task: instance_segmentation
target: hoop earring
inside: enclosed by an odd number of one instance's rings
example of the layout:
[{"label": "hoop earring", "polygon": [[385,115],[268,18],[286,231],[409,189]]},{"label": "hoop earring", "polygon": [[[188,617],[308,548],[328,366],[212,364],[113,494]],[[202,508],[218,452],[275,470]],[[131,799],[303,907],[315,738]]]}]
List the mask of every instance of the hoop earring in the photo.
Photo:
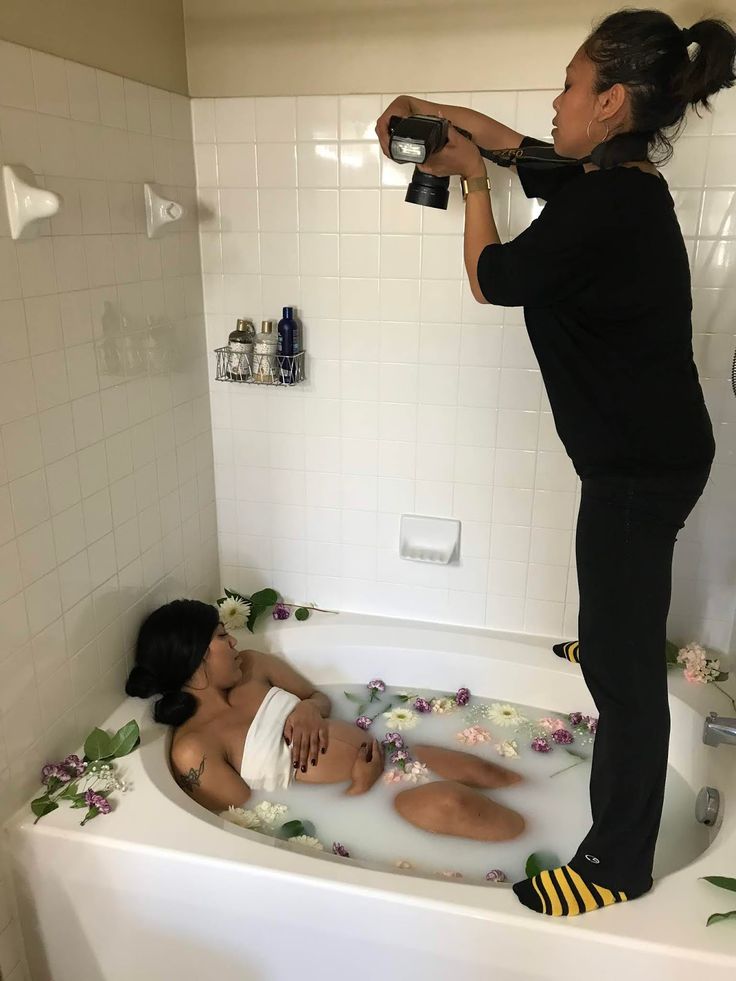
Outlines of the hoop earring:
[{"label": "hoop earring", "polygon": [[[601,124],[604,125],[606,129],[606,133],[604,137],[600,142],[606,142],[609,136],[610,131],[608,126],[605,121]],[[590,126],[595,121],[591,118],[587,126],[586,132],[589,140],[593,140],[590,134]]]}]

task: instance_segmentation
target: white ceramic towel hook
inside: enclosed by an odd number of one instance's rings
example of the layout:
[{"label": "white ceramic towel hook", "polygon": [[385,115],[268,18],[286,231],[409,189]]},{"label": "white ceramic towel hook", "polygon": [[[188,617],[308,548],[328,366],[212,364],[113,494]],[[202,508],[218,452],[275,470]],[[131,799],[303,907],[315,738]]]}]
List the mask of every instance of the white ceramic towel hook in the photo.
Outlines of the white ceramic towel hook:
[{"label": "white ceramic towel hook", "polygon": [[144,192],[146,209],[147,231],[148,237],[152,238],[158,235],[162,228],[174,221],[180,220],[185,215],[185,209],[178,203],[163,197],[159,194],[153,185],[146,183],[144,187]]},{"label": "white ceramic towel hook", "polygon": [[59,195],[47,189],[38,187],[35,176],[29,168],[21,165],[3,165],[2,170],[5,196],[12,240],[36,238],[39,231],[39,222],[56,214],[59,210],[62,200]]}]

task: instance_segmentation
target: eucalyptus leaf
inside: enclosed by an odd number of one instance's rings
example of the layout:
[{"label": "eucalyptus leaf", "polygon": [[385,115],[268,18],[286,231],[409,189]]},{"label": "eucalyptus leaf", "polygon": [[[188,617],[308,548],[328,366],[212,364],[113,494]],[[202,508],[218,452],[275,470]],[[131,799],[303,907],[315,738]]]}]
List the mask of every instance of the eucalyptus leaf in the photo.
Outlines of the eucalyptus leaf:
[{"label": "eucalyptus leaf", "polygon": [[134,750],[140,741],[140,733],[137,721],[131,720],[116,732],[111,741],[112,751],[111,755],[115,758],[119,758],[127,755]]},{"label": "eucalyptus leaf", "polygon": [[88,806],[85,800],[85,794],[78,794],[74,799],[71,805],[71,807],[75,809],[87,807]]},{"label": "eucalyptus leaf", "polygon": [[525,868],[525,873],[528,878],[538,874],[542,871],[558,867],[561,863],[555,854],[548,852],[534,852],[527,858]]},{"label": "eucalyptus leaf", "polygon": [[78,791],[78,784],[76,781],[67,785],[61,794],[60,794],[58,799],[73,799],[77,795]]},{"label": "eucalyptus leaf", "polygon": [[49,813],[57,809],[59,805],[48,797],[48,795],[43,795],[45,796],[36,799],[31,802],[31,807],[32,811],[36,816],[37,820]]},{"label": "eucalyptus leaf", "polygon": [[733,910],[726,913],[720,913],[712,914],[708,919],[706,925],[709,926],[718,921],[732,918],[736,918],[736,910]]},{"label": "eucalyptus leaf", "polygon": [[700,878],[704,879],[714,885],[721,888],[736,892],[736,878],[719,876],[706,876]]},{"label": "eucalyptus leaf", "polygon": [[305,834],[303,823],[299,820],[292,820],[280,826],[276,834],[276,837],[287,840],[291,838]]},{"label": "eucalyptus leaf", "polygon": [[302,621],[306,620],[310,616],[310,612],[307,608],[301,607],[296,610],[294,615],[297,620]]},{"label": "eucalyptus leaf", "polygon": [[92,761],[107,759],[113,756],[112,739],[108,734],[99,728],[95,728],[86,739],[84,746],[84,751],[87,758]]}]

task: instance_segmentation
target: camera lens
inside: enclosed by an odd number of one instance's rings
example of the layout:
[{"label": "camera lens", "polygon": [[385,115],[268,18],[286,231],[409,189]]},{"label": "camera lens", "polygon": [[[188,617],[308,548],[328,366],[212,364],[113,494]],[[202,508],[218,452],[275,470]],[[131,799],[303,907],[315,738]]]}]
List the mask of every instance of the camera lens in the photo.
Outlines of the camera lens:
[{"label": "camera lens", "polygon": [[437,177],[423,172],[415,167],[412,178],[408,186],[405,201],[411,203],[443,210],[447,209],[449,198],[449,177]]}]

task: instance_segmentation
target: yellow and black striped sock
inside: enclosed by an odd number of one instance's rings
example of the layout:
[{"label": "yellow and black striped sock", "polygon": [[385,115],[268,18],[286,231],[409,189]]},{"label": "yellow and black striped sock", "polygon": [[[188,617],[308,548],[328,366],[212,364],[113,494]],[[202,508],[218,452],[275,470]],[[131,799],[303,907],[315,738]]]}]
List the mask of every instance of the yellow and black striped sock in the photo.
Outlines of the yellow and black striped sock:
[{"label": "yellow and black striped sock", "polygon": [[580,663],[580,657],[579,640],[553,645],[553,651],[557,656],[575,663]]},{"label": "yellow and black striped sock", "polygon": [[585,880],[568,865],[550,869],[514,884],[513,889],[521,903],[534,911],[553,916],[573,916],[634,898],[621,891],[613,891]]}]

